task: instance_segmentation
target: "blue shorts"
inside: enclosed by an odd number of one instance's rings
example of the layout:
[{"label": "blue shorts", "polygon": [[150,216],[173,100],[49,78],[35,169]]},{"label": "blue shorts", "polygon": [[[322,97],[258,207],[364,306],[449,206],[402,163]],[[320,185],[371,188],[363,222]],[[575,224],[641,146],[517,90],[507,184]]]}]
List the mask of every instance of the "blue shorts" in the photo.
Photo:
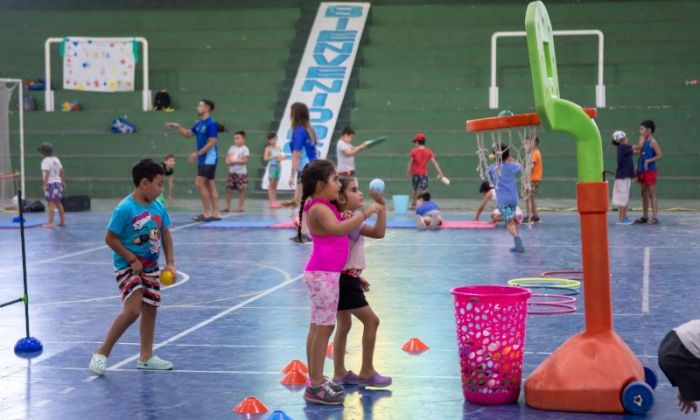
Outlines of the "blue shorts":
[{"label": "blue shorts", "polygon": [[515,205],[498,205],[497,207],[499,211],[501,214],[502,219],[506,224],[508,223],[516,218],[516,210],[517,206]]},{"label": "blue shorts", "polygon": [[212,165],[200,164],[199,166],[198,164],[197,176],[202,177],[208,180],[214,180],[215,178],[216,169],[216,165]]},{"label": "blue shorts", "polygon": [[413,175],[412,178],[412,185],[414,190],[420,191],[424,191],[428,189],[428,176],[426,175]]}]

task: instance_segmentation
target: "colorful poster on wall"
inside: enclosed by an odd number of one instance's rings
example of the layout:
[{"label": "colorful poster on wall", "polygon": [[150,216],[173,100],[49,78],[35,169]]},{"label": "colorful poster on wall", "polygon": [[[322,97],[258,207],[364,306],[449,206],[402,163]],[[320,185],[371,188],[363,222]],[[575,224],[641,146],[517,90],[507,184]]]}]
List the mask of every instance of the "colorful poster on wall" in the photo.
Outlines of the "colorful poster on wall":
[{"label": "colorful poster on wall", "polygon": [[136,60],[134,41],[121,39],[73,37],[68,37],[63,44],[63,88],[69,90],[107,92],[134,91],[134,87]]}]

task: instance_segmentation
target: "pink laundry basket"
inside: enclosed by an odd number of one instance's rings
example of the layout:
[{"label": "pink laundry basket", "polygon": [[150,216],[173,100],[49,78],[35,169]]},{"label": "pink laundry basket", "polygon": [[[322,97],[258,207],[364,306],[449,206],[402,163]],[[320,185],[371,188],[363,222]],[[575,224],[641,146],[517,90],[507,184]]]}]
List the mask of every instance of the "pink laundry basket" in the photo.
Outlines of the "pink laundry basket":
[{"label": "pink laundry basket", "polygon": [[451,290],[455,301],[455,314],[460,358],[463,393],[466,400],[472,403],[487,405],[516,403],[520,395],[527,309],[527,301],[531,295],[530,291],[522,287],[484,285],[457,287]]}]

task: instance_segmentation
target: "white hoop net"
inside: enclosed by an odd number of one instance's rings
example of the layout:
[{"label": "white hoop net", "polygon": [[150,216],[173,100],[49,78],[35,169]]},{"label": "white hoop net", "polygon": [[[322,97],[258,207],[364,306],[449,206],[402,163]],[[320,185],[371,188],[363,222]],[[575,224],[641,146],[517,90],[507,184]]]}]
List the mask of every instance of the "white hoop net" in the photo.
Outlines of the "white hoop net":
[{"label": "white hoop net", "polygon": [[[510,156],[521,164],[521,195],[527,198],[532,190],[531,175],[533,167],[531,154],[538,132],[539,125],[526,126],[476,132],[478,165],[477,170],[481,179],[490,182],[493,186],[497,185],[503,162],[502,154],[505,149],[509,150]],[[493,179],[489,173],[489,165],[496,165]]]}]

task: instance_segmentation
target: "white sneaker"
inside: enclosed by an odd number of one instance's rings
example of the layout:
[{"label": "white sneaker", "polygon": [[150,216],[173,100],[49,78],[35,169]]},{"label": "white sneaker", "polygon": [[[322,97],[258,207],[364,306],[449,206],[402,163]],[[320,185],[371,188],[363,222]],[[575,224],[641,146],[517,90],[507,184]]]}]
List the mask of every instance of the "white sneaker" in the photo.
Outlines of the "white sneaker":
[{"label": "white sneaker", "polygon": [[140,360],[137,363],[137,369],[150,370],[169,370],[173,369],[173,364],[169,361],[164,360],[155,355],[153,355],[149,360],[144,362]]},{"label": "white sneaker", "polygon": [[95,374],[99,376],[104,375],[107,369],[107,357],[96,353],[93,353],[91,360],[89,364],[89,370]]}]

